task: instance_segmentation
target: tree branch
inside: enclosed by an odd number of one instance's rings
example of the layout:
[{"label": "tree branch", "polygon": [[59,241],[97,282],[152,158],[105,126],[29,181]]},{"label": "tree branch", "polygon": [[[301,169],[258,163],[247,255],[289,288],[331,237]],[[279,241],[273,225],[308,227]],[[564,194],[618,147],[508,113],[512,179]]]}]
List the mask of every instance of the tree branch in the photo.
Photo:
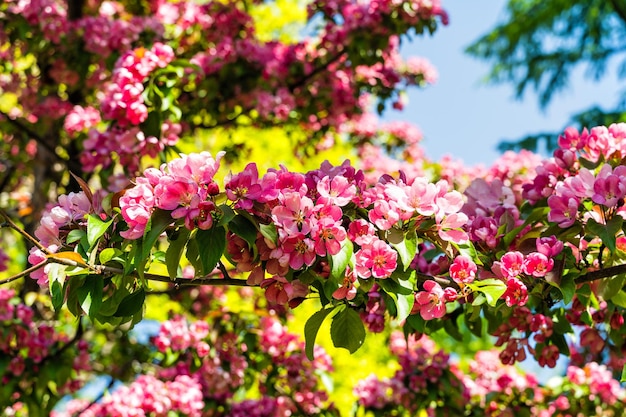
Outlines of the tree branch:
[{"label": "tree branch", "polygon": [[314,68],[310,73],[304,75],[298,80],[294,82],[287,85],[288,91],[292,92],[298,87],[302,85],[313,77],[317,74],[325,70],[332,64],[337,61],[345,54],[345,50],[341,47],[340,50],[326,62],[318,67]]},{"label": "tree branch", "polygon": [[0,115],[4,116],[7,121],[18,129],[24,132],[30,137],[36,141],[37,143],[41,145],[53,155],[60,161],[66,164],[67,160],[58,155],[53,147],[39,134],[26,125],[22,123],[16,119],[11,118],[9,115],[2,111],[0,111]]},{"label": "tree branch", "polygon": [[576,278],[574,282],[577,284],[581,284],[595,281],[596,280],[602,279],[626,273],[626,264],[622,264],[620,265],[612,266],[606,268],[588,272]]},{"label": "tree branch", "polygon": [[[226,273],[224,278],[215,278],[208,276],[197,278],[192,278],[178,277],[171,279],[170,277],[156,274],[145,273],[143,277],[147,280],[151,281],[168,283],[178,287],[191,286],[214,285],[243,286],[250,286],[246,280],[230,278],[227,273]],[[95,273],[100,274],[124,275],[124,271],[125,270],[104,265],[99,265],[92,267],[90,267]],[[57,262],[74,266],[79,266],[79,265],[71,262],[54,258],[50,258],[51,262]],[[132,273],[131,276],[138,277],[138,273]],[[226,268],[221,265],[220,270],[223,274],[224,272],[222,268]]]},{"label": "tree branch", "polygon": [[4,210],[0,209],[0,216],[4,218],[6,223],[10,227],[19,233],[23,236],[30,242],[39,249],[46,254],[49,254],[49,250],[44,246],[36,239],[20,227],[16,225],[10,217]]},{"label": "tree branch", "polygon": [[5,279],[1,280],[0,281],[0,285],[3,285],[17,280],[45,266],[48,262],[42,262],[42,263],[32,266],[21,272]]}]

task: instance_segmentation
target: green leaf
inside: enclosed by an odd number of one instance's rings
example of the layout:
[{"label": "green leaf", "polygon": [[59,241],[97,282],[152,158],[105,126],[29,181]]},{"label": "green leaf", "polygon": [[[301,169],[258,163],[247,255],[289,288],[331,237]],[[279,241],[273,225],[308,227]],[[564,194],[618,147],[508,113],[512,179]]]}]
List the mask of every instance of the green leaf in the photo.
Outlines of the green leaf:
[{"label": "green leaf", "polygon": [[424,333],[426,329],[426,324],[427,324],[426,320],[423,319],[420,314],[415,314],[407,317],[407,323],[418,333]]},{"label": "green leaf", "polygon": [[100,263],[104,265],[105,264],[109,262],[115,258],[118,257],[124,253],[120,250],[116,248],[106,248],[100,252],[99,257]]},{"label": "green leaf", "polygon": [[[146,120],[141,124],[142,130],[146,136],[153,136],[158,138],[161,136],[162,122],[162,117],[160,111],[150,111]],[[157,89],[154,89],[155,92],[161,92]]]},{"label": "green leaf", "polygon": [[586,225],[587,230],[600,238],[603,244],[609,249],[612,254],[616,252],[616,234],[622,229],[623,218],[620,216],[615,216],[609,220],[606,225],[597,223],[593,218],[589,218]]},{"label": "green leaf", "polygon": [[569,304],[572,300],[576,292],[576,288],[575,279],[571,274],[567,274],[562,276],[559,284],[558,285],[552,281],[546,281],[551,285],[558,287],[563,297],[564,304]]},{"label": "green leaf", "polygon": [[366,333],[364,326],[358,313],[350,308],[345,308],[333,317],[331,325],[331,338],[335,347],[339,347],[347,349],[351,353],[353,353],[361,347],[364,342]]},{"label": "green leaf", "polygon": [[196,233],[195,238],[198,245],[198,250],[202,267],[201,275],[207,275],[214,269],[221,258],[226,247],[226,232],[223,226],[215,226],[207,230],[198,230]]},{"label": "green leaf", "polygon": [[64,293],[62,284],[57,280],[49,280],[50,288],[51,300],[55,311],[60,310],[64,302]]},{"label": "green leaf", "polygon": [[626,275],[622,274],[617,276],[606,278],[600,281],[598,288],[599,294],[605,299],[609,300],[623,288],[626,279]]},{"label": "green leaf", "polygon": [[134,264],[139,275],[143,278],[144,270],[151,251],[159,238],[167,228],[173,221],[170,212],[160,209],[155,209],[146,228],[141,244],[140,250],[136,251]]},{"label": "green leaf", "polygon": [[413,288],[413,284],[409,281],[404,280],[402,281],[396,281],[393,279],[382,279],[377,281],[379,285],[385,292],[389,293],[393,293],[407,295],[413,295],[414,291]]},{"label": "green leaf", "polygon": [[622,383],[626,382],[626,364],[624,364],[620,380],[621,384]]},{"label": "green leaf", "polygon": [[278,238],[278,234],[277,229],[275,224],[271,223],[269,224],[259,224],[259,230],[262,235],[273,243],[277,245]]},{"label": "green leaf", "polygon": [[195,237],[189,240],[187,244],[187,248],[185,254],[187,259],[195,269],[195,275],[198,276],[198,272],[202,272],[202,262],[200,261],[200,257],[199,253],[198,244]]},{"label": "green leaf", "polygon": [[336,310],[336,308],[329,308],[327,309],[323,309],[313,314],[307,321],[304,328],[305,344],[305,352],[308,359],[312,361],[314,358],[314,346],[317,334],[322,324],[326,318],[329,314]]},{"label": "green leaf", "polygon": [[345,271],[352,257],[354,248],[353,242],[346,238],[341,244],[341,248],[339,252],[334,255],[330,255],[329,258],[331,269],[331,277],[343,280],[345,275]]},{"label": "green leaf", "polygon": [[409,267],[415,256],[417,252],[417,240],[414,232],[406,235],[406,237],[397,243],[393,243],[392,246],[394,247],[398,254],[402,263],[404,271]]},{"label": "green leaf", "polygon": [[84,283],[77,291],[77,297],[83,311],[89,315],[89,317],[94,317],[99,311],[102,304],[103,292],[103,281],[101,277],[96,275],[88,275]]},{"label": "green leaf", "polygon": [[126,297],[120,302],[116,311],[112,316],[119,317],[127,317],[132,316],[139,312],[142,308],[145,300],[145,290],[142,288],[132,293]]},{"label": "green leaf", "polygon": [[229,224],[234,217],[235,219],[236,214],[230,206],[223,204],[218,207],[218,208],[221,212],[221,216],[218,221],[217,226],[225,226]]},{"label": "green leaf", "polygon": [[415,300],[414,294],[407,295],[387,292],[387,293],[393,300],[395,304],[396,310],[396,317],[398,321],[404,321],[408,317],[412,310]]},{"label": "green leaf", "polygon": [[[480,338],[482,338],[483,321],[479,315],[475,320],[472,320],[471,317],[469,319],[467,316],[465,322],[467,326],[471,333]],[[480,307],[476,307],[476,309],[480,310]],[[474,316],[474,314],[471,315]]]},{"label": "green leaf", "polygon": [[74,229],[69,232],[66,238],[66,243],[69,244],[79,241],[84,237],[86,236],[86,232],[82,229]]},{"label": "green leaf", "polygon": [[481,292],[485,296],[487,304],[494,307],[499,299],[506,291],[507,287],[505,283],[498,279],[489,278],[484,280],[475,281],[467,285],[473,290]]},{"label": "green leaf", "polygon": [[454,338],[456,340],[460,342],[464,341],[463,340],[463,336],[460,331],[459,328],[458,323],[454,320],[444,320],[444,328],[447,334]]},{"label": "green leaf", "polygon": [[478,265],[482,265],[482,262],[480,260],[476,250],[474,246],[471,242],[468,241],[467,243],[463,244],[457,244],[456,246],[459,251],[460,254],[467,257],[471,259]]},{"label": "green leaf", "polygon": [[188,241],[190,234],[190,230],[186,228],[181,228],[176,235],[176,239],[170,240],[169,246],[165,254],[165,261],[170,279],[174,280],[178,274],[178,269],[184,248]]},{"label": "green leaf", "polygon": [[106,222],[102,221],[97,215],[92,214],[88,216],[87,227],[87,239],[90,247],[94,247],[96,243],[104,234],[113,222],[113,218]]},{"label": "green leaf", "polygon": [[228,224],[228,229],[233,233],[245,240],[251,248],[255,247],[257,234],[257,230],[253,223],[244,216],[234,216]]},{"label": "green leaf", "polygon": [[610,301],[614,304],[620,307],[626,308],[626,292],[622,290],[622,291],[617,292],[614,296],[610,298]]}]

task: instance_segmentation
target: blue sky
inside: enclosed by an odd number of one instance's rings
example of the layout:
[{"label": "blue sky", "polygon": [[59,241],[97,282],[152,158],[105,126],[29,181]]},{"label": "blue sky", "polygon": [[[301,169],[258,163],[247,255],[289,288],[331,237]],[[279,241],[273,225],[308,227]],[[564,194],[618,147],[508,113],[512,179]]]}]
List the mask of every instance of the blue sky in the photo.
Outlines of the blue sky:
[{"label": "blue sky", "polygon": [[468,166],[480,163],[489,165],[498,157],[497,144],[503,139],[517,139],[529,133],[559,131],[565,127],[570,115],[590,107],[593,103],[609,108],[617,103],[619,89],[614,70],[600,83],[589,81],[585,75],[585,67],[581,68],[570,81],[570,88],[556,96],[544,111],[540,109],[536,94],[529,90],[521,101],[515,99],[513,86],[508,84],[496,85],[487,85],[481,82],[490,69],[488,63],[477,60],[463,53],[464,48],[504,18],[505,0],[442,0],[443,5],[450,15],[450,25],[440,28],[434,35],[414,38],[410,43],[404,42],[402,49],[404,56],[422,56],[429,59],[437,68],[439,75],[438,83],[423,89],[412,88],[409,92],[409,103],[402,112],[386,112],[384,120],[407,120],[420,127],[426,137],[423,144],[429,157],[435,161],[445,154],[449,154],[464,161]]}]

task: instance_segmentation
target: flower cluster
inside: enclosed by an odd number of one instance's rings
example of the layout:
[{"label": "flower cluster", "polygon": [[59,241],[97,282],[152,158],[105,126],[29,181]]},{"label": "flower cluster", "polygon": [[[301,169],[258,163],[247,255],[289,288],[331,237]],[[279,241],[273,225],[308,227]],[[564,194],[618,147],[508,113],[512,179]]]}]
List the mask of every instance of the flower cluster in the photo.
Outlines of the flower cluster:
[{"label": "flower cluster", "polygon": [[[74,193],[72,192],[68,194],[59,196],[57,204],[50,207],[42,216],[39,227],[35,230],[35,235],[39,240],[42,246],[46,248],[48,252],[56,252],[66,245],[66,241],[69,231],[75,228],[84,227],[86,223],[85,216],[92,211],[92,203],[84,192]],[[32,265],[36,265],[47,260],[47,254],[37,247],[31,248],[28,260]],[[37,280],[39,285],[43,286],[47,286],[48,282],[47,270],[52,266],[47,264],[46,266],[31,273],[31,277]]]},{"label": "flower cluster", "polygon": [[116,121],[120,126],[125,127],[139,124],[146,120],[148,112],[142,96],[144,89],[143,82],[155,69],[166,67],[174,58],[174,51],[168,44],[156,43],[149,49],[141,47],[127,52],[120,57],[113,72],[111,83],[105,92],[105,96],[101,102],[102,112],[107,119]]},{"label": "flower cluster", "polygon": [[[142,416],[147,415],[164,417],[176,413],[191,417],[201,417],[204,406],[200,384],[196,380],[185,375],[180,375],[171,381],[162,381],[150,375],[141,375],[128,386],[123,386],[106,396],[99,402],[95,404],[87,404],[87,410],[83,401],[67,406],[70,411],[75,408],[80,412],[80,417],[100,417],[116,415],[135,415]],[[66,417],[74,414],[67,412],[53,412],[52,417]]]},{"label": "flower cluster", "polygon": [[215,205],[212,199],[218,192],[218,187],[213,178],[219,166],[219,162],[224,153],[218,153],[215,159],[207,151],[202,153],[186,155],[163,166],[159,169],[151,168],[145,171],[144,176],[137,178],[134,187],[126,191],[120,199],[120,207],[122,215],[129,227],[126,231],[121,232],[122,236],[128,239],[137,239],[143,236],[147,224],[154,210],[159,209],[171,211],[172,219],[183,219],[185,226],[191,230],[197,227],[201,229],[209,229],[212,225]]},{"label": "flower cluster", "polygon": [[37,321],[34,308],[23,303],[17,297],[15,291],[11,289],[0,288],[0,324],[3,328],[3,335],[0,339],[0,354],[5,365],[0,375],[3,385],[9,384],[2,393],[11,393],[10,398],[3,397],[3,405],[7,404],[5,399],[16,404],[25,399],[20,396],[36,387],[40,373],[50,374],[51,369],[60,366],[67,366],[69,372],[61,374],[53,373],[54,377],[50,382],[62,393],[73,393],[83,386],[82,372],[91,370],[87,343],[83,341],[74,341],[65,333],[58,331],[54,323]]},{"label": "flower cluster", "polygon": [[[204,415],[210,408],[212,415],[221,416],[243,415],[248,412],[255,416],[288,416],[297,413],[306,416],[316,416],[335,408],[328,400],[328,394],[320,382],[320,375],[333,371],[330,358],[323,349],[317,347],[315,351],[316,359],[310,362],[304,355],[304,344],[299,337],[291,333],[274,317],[265,317],[258,321],[259,333],[253,337],[246,337],[244,343],[237,327],[227,329],[211,326],[205,321],[190,322],[181,316],[163,322],[158,333],[152,340],[157,350],[156,361],[159,365],[155,375],[141,375],[129,384],[117,388],[94,405],[79,398],[71,400],[64,408],[64,412],[56,411],[54,417],[73,415],[84,417],[127,414],[164,416],[175,412],[190,416]],[[243,321],[223,306],[222,313],[233,320],[233,326],[249,325],[251,321]],[[261,398],[243,400],[234,394],[249,390]]]},{"label": "flower cluster", "polygon": [[[396,332],[391,335],[390,346],[392,353],[397,356],[400,367],[391,378],[379,379],[373,374],[358,383],[354,390],[358,405],[366,410],[381,412],[396,410],[401,410],[408,415],[416,415],[423,411],[435,414],[440,404],[444,404],[448,414],[453,410],[462,415],[468,395],[462,382],[453,373],[449,363],[449,356],[442,351],[437,349],[433,341],[425,337],[417,339],[410,337],[406,339],[401,333]],[[429,401],[431,392],[438,392],[438,402]]]}]

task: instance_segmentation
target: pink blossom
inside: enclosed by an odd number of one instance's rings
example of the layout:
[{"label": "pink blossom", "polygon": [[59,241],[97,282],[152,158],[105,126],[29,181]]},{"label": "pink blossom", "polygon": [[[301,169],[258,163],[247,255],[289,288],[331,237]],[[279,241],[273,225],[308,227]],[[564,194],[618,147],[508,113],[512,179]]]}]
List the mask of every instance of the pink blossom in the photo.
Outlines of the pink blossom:
[{"label": "pink blossom", "polygon": [[301,233],[297,233],[288,236],[282,241],[280,245],[284,253],[288,258],[288,263],[291,269],[295,270],[299,270],[305,265],[310,266],[315,262],[316,256],[314,242]]},{"label": "pink blossom", "polygon": [[451,265],[449,270],[450,276],[455,282],[460,283],[466,284],[470,283],[474,280],[477,270],[477,266],[470,258],[463,256],[457,256]]},{"label": "pink blossom", "polygon": [[150,218],[155,205],[154,190],[147,179],[140,177],[136,179],[136,186],[126,191],[120,199],[120,203],[121,213],[125,221],[130,228],[126,231],[119,232],[121,236],[127,239],[136,239],[142,237],[146,226]]},{"label": "pink blossom", "polygon": [[277,276],[265,280],[261,283],[261,287],[265,289],[265,296],[269,304],[286,305],[290,299],[292,294],[292,288],[290,283],[283,277]]},{"label": "pink blossom", "polygon": [[528,299],[528,293],[527,288],[524,283],[520,280],[516,278],[509,278],[507,281],[507,289],[502,296],[506,303],[510,307],[516,305],[522,306],[525,305]]},{"label": "pink blossom", "polygon": [[387,278],[394,272],[397,267],[397,253],[385,242],[377,238],[367,243],[355,254],[356,260],[355,268],[359,277],[364,278],[368,278],[372,276],[375,278]]},{"label": "pink blossom", "polygon": [[374,202],[374,207],[368,214],[369,220],[377,226],[381,230],[390,230],[400,219],[399,208],[395,204],[395,203],[384,200],[378,200]]},{"label": "pink blossom", "polygon": [[272,209],[272,219],[276,225],[294,233],[302,232],[303,233],[309,233],[311,229],[311,221],[310,217],[312,213],[313,203],[311,199],[296,192],[285,192],[280,199],[280,204]]},{"label": "pink blossom", "polygon": [[332,295],[334,299],[341,300],[345,299],[350,300],[354,299],[357,293],[357,289],[354,285],[357,279],[357,274],[348,266],[346,269],[344,278],[339,288],[334,291]]},{"label": "pink blossom", "polygon": [[566,228],[572,226],[576,221],[578,211],[579,201],[571,195],[553,195],[548,198],[548,205],[550,208],[548,215],[548,220],[556,223],[562,228]]},{"label": "pink blossom", "polygon": [[75,105],[71,112],[65,117],[64,124],[64,128],[69,135],[72,136],[79,132],[87,130],[97,125],[101,120],[99,112],[94,108],[90,106],[84,107]]},{"label": "pink blossom", "polygon": [[424,216],[433,216],[437,210],[437,206],[435,202],[438,192],[437,186],[423,178],[416,178],[410,186],[404,186],[392,184],[385,188],[385,194],[395,201],[400,209],[410,213],[416,212]]},{"label": "pink blossom", "polygon": [[348,228],[347,234],[349,239],[355,243],[362,246],[376,236],[376,232],[374,226],[369,222],[363,219],[356,219],[351,222]]},{"label": "pink blossom", "polygon": [[355,185],[350,183],[347,178],[339,175],[332,178],[326,176],[317,183],[317,190],[320,196],[317,203],[334,205],[341,207],[346,205],[351,202],[353,198],[355,198],[357,189]]},{"label": "pink blossom", "polygon": [[258,173],[256,163],[249,163],[242,172],[235,175],[231,173],[228,174],[225,179],[225,187],[226,193],[229,199],[236,202],[236,207],[246,210],[250,210],[253,206],[254,201],[258,199],[262,191],[262,187],[259,183]]},{"label": "pink blossom", "polygon": [[160,178],[159,184],[156,185],[154,189],[154,194],[156,201],[156,207],[166,210],[173,210],[180,206],[188,206],[194,197],[200,198],[199,195],[198,185],[189,179],[187,179],[180,177],[174,177],[167,175]]},{"label": "pink blossom", "polygon": [[[595,203],[610,207],[617,205],[617,202],[622,200],[626,194],[626,183],[619,176],[611,174],[604,177],[600,177],[596,178],[593,188],[594,192],[592,199]],[[610,164],[605,166],[610,168]]]},{"label": "pink blossom", "polygon": [[558,240],[556,236],[552,235],[550,236],[537,238],[536,243],[537,252],[544,254],[547,258],[552,258],[558,255],[562,251],[564,246],[562,241]]},{"label": "pink blossom", "polygon": [[316,223],[314,228],[311,233],[314,241],[315,250],[318,256],[335,255],[341,250],[341,244],[346,239],[347,234],[341,223],[330,217],[325,216],[319,219]]},{"label": "pink blossom", "polygon": [[541,253],[537,252],[532,252],[526,256],[523,262],[523,270],[525,274],[537,277],[545,277],[547,273],[551,271],[554,265],[553,259],[549,258],[545,255]]},{"label": "pink blossom", "polygon": [[416,292],[415,300],[419,307],[420,314],[424,320],[430,320],[443,317],[446,313],[446,309],[444,299],[444,291],[438,283],[432,280],[426,280],[423,285],[425,291]]},{"label": "pink blossom", "polygon": [[453,213],[447,215],[440,220],[437,217],[437,228],[439,236],[444,240],[460,244],[466,243],[469,239],[468,234],[460,228],[467,224],[469,218],[463,213]]},{"label": "pink blossom", "polygon": [[504,275],[508,278],[513,278],[519,276],[523,272],[524,256],[521,252],[517,251],[508,252],[502,256],[500,260],[501,264],[501,270]]}]

